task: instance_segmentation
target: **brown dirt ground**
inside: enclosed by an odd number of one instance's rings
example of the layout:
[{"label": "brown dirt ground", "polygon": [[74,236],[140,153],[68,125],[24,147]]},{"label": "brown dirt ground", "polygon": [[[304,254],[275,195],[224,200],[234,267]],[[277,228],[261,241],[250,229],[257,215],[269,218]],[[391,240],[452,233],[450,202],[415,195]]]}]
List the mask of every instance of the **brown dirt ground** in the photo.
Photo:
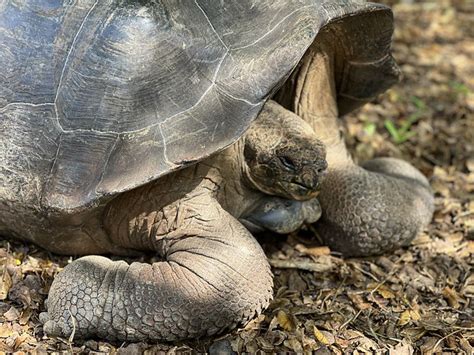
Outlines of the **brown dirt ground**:
[{"label": "brown dirt ground", "polygon": [[[345,353],[364,354],[459,353],[472,354],[474,345],[474,87],[474,3],[470,1],[440,1],[432,3],[386,1],[393,5],[397,21],[394,52],[404,74],[402,82],[377,100],[344,120],[348,143],[357,159],[364,160],[376,156],[397,156],[410,161],[429,177],[436,196],[436,211],[431,225],[406,249],[401,249],[390,255],[361,259],[342,259],[317,243],[314,233],[310,230],[286,237],[269,237],[261,239],[275,273],[275,299],[267,311],[244,328],[222,338],[221,346],[230,346],[237,352],[293,352],[314,351],[318,354]],[[177,352],[205,351],[216,339],[179,345],[111,344],[97,341],[79,342],[44,337],[38,317],[53,276],[71,258],[54,256],[32,245],[0,241],[0,352],[63,351],[103,353],[154,351]],[[396,130],[391,135],[387,128],[392,124]]]}]

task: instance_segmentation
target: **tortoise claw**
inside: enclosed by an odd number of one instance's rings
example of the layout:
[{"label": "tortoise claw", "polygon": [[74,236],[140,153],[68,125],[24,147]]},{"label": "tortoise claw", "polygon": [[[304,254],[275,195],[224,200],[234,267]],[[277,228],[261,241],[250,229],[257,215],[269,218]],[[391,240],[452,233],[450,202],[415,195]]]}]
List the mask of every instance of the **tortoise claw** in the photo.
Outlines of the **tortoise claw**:
[{"label": "tortoise claw", "polygon": [[40,317],[39,315],[40,320],[43,324],[43,332],[48,336],[54,336],[52,337],[60,336],[64,336],[64,333],[60,325],[56,322],[50,319],[49,314],[48,316],[47,312],[40,313]]}]

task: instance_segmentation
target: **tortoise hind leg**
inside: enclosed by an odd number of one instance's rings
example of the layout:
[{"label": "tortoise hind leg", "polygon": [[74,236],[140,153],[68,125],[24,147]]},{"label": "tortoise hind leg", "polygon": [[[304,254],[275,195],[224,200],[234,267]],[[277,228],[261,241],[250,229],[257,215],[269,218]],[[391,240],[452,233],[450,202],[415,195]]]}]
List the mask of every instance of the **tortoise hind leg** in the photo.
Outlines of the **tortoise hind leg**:
[{"label": "tortoise hind leg", "polygon": [[[394,175],[391,170],[383,171],[384,166],[378,166],[376,171],[371,171],[357,166],[353,166],[343,170],[331,171],[323,184],[321,193],[319,197],[323,211],[323,215],[317,226],[318,231],[325,243],[333,249],[347,256],[360,256],[381,254],[409,244],[419,231],[427,225],[431,219],[434,207],[432,192],[425,183],[426,179],[415,179],[402,174]],[[391,158],[390,164],[399,163],[417,171],[412,166],[405,162]],[[371,162],[368,166],[378,165],[379,161]]]},{"label": "tortoise hind leg", "polygon": [[[339,51],[345,46],[337,46],[336,38],[329,31],[320,35],[308,51],[289,88],[294,101],[292,106],[296,114],[311,124],[316,135],[326,146],[327,152],[328,172],[322,183],[319,198],[322,209],[322,216],[316,225],[319,235],[332,249],[348,256],[360,256],[384,253],[408,244],[430,220],[433,212],[433,196],[426,178],[410,164],[396,159],[376,159],[365,164],[361,167],[355,164],[347,150],[339,128],[338,118],[341,107],[338,103],[338,85],[342,79],[337,77],[344,74],[340,62],[345,55]],[[372,82],[384,79],[383,74],[377,73]],[[380,60],[383,65],[391,66],[391,61]]]},{"label": "tortoise hind leg", "polygon": [[52,335],[69,336],[74,331],[77,338],[94,336],[125,341],[173,341],[212,335],[244,323],[262,311],[268,304],[272,294],[272,279],[270,269],[262,249],[246,229],[220,206],[213,198],[207,195],[202,195],[179,201],[176,216],[165,216],[170,221],[177,221],[176,229],[156,242],[157,252],[164,260],[153,264],[114,262],[104,257],[92,256],[81,258],[69,265],[55,278],[49,295],[47,316],[43,316],[45,332]]}]

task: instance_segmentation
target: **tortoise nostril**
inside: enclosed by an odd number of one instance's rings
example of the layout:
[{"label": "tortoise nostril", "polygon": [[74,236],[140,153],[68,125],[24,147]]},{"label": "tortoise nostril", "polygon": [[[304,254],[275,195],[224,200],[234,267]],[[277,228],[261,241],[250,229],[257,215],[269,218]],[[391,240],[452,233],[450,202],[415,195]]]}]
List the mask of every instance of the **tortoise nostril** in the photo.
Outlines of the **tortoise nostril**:
[{"label": "tortoise nostril", "polygon": [[309,173],[305,173],[301,178],[300,183],[310,190],[314,190],[318,188],[319,182],[318,176],[314,175],[316,174]]},{"label": "tortoise nostril", "polygon": [[319,162],[319,166],[320,165],[317,169],[318,174],[322,174],[323,173],[327,170],[328,166],[327,162],[325,161],[321,161],[323,162]]}]

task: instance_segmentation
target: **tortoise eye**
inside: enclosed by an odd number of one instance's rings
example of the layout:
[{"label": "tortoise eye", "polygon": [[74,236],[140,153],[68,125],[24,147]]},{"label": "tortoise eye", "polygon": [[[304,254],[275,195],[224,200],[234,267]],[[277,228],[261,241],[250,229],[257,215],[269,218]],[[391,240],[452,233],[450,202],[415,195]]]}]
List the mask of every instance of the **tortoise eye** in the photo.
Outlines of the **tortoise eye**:
[{"label": "tortoise eye", "polygon": [[291,158],[284,156],[280,156],[279,159],[281,163],[285,168],[286,169],[293,172],[297,170],[296,166],[294,162]]}]

